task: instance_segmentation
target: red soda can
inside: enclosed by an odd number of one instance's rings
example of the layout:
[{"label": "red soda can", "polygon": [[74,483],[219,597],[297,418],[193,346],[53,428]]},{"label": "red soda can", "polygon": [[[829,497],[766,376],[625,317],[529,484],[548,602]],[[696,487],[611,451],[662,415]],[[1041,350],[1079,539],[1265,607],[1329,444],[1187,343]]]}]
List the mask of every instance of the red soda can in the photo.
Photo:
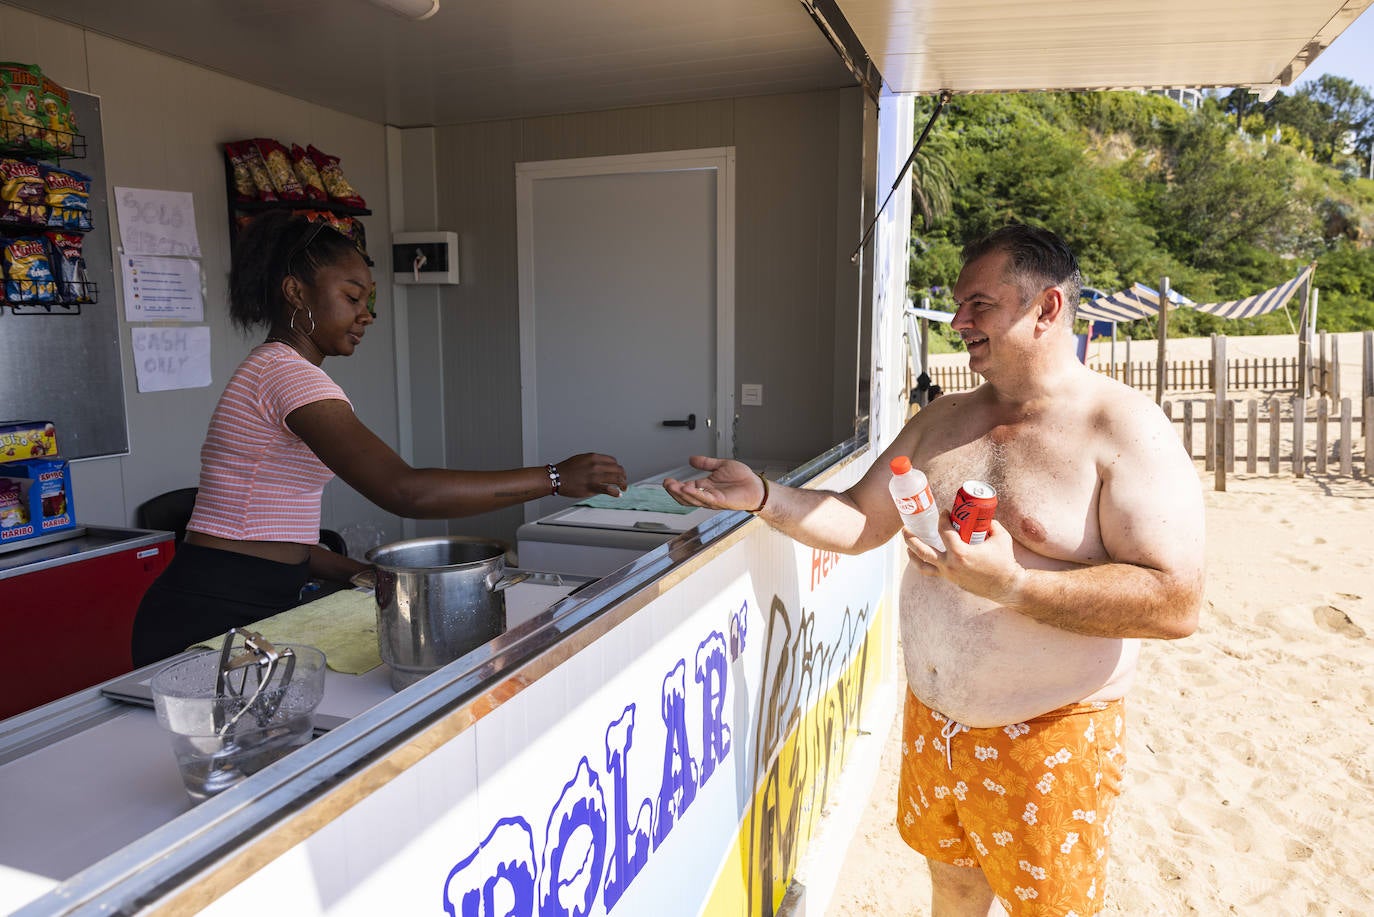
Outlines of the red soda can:
[{"label": "red soda can", "polygon": [[971,480],[963,483],[956,493],[951,513],[951,523],[966,544],[980,544],[986,539],[997,504],[997,497],[995,489],[984,481]]}]

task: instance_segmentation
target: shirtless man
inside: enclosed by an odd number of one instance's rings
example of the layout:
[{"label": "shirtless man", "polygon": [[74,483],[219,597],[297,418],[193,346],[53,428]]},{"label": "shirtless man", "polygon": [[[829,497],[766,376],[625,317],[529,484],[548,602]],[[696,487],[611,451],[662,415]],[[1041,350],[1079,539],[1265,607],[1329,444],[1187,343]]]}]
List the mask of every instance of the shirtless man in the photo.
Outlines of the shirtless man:
[{"label": "shirtless man", "polygon": [[[930,863],[933,917],[999,914],[1088,916],[1103,908],[1107,839],[1123,766],[1124,698],[1135,674],[1139,638],[1181,639],[1195,630],[1203,585],[1203,512],[1198,476],[1161,410],[1140,394],[1079,364],[1073,351],[1072,322],[1081,283],[1075,256],[1056,235],[1015,224],[965,247],[954,322],[984,383],[972,392],[945,395],[917,413],[859,483],[843,493],[766,485],[742,463],[697,456],[691,464],[712,474],[696,482],[665,481],[665,488],[684,505],[752,510],[773,527],[811,546],[847,553],[864,552],[887,542],[902,526],[887,489],[889,459],[904,454],[928,475],[941,515],[942,553],[905,534],[909,560],[901,591],[901,635],[908,683],[897,821],[901,835]],[[999,492],[995,520],[983,545],[965,545],[950,525],[948,510],[962,481],[984,479]]]}]

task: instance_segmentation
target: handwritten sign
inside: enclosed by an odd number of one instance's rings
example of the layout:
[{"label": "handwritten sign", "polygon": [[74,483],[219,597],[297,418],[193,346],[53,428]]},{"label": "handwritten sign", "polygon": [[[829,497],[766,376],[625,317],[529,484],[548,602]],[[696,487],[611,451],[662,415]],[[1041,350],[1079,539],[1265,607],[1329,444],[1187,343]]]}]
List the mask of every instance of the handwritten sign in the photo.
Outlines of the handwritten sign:
[{"label": "handwritten sign", "polygon": [[163,319],[197,322],[204,320],[204,308],[201,290],[200,264],[198,260],[143,256],[125,255],[120,258],[126,319],[132,323]]},{"label": "handwritten sign", "polygon": [[192,194],[185,192],[115,187],[115,200],[123,252],[127,254],[201,257],[201,251],[196,230]]},{"label": "handwritten sign", "polygon": [[132,342],[138,389],[140,393],[209,386],[211,382],[210,363],[210,330],[208,326],[170,328],[132,327]]}]

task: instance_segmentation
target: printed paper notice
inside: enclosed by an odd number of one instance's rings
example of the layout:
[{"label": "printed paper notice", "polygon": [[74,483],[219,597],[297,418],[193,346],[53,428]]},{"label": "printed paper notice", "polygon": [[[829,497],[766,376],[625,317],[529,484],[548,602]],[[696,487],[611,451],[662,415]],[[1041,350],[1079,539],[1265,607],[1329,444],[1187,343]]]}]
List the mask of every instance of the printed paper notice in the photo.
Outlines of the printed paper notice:
[{"label": "printed paper notice", "polygon": [[169,328],[132,327],[132,339],[138,391],[151,392],[190,388],[207,387],[211,384],[210,361],[210,328],[206,326]]},{"label": "printed paper notice", "polygon": [[125,314],[126,319],[131,322],[166,320],[197,322],[204,321],[204,308],[201,290],[200,264],[198,260],[122,255],[121,260]]},{"label": "printed paper notice", "polygon": [[192,194],[185,192],[115,187],[115,200],[123,254],[191,257],[201,257],[201,251],[196,230]]}]

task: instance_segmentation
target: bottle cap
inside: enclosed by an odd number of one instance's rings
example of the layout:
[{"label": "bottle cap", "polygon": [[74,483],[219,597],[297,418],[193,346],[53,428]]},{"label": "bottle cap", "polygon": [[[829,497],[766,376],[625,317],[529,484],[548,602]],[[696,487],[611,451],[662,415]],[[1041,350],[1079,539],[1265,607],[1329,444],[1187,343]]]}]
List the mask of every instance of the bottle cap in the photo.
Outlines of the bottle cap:
[{"label": "bottle cap", "polygon": [[890,461],[890,469],[894,475],[898,475],[905,474],[911,470],[911,463],[910,458],[904,455],[901,455],[894,458]]}]

